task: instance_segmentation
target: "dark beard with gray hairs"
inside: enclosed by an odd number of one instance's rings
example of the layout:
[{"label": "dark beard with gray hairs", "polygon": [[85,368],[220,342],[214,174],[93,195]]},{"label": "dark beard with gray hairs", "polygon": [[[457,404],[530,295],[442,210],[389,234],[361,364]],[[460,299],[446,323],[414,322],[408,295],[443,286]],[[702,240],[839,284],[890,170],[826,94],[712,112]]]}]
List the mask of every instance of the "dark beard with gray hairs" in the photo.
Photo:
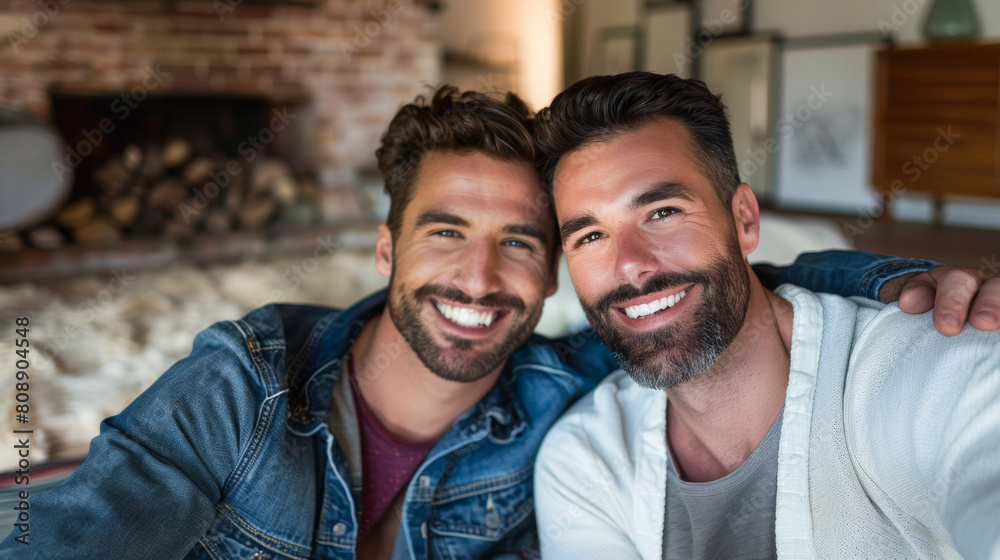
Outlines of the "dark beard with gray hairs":
[{"label": "dark beard with gray hairs", "polygon": [[[466,383],[482,379],[505,361],[512,352],[529,338],[541,315],[541,304],[529,315],[525,315],[526,306],[522,299],[512,295],[493,294],[477,299],[472,298],[455,288],[430,284],[420,287],[407,296],[405,287],[398,286],[391,277],[388,305],[390,317],[397,329],[424,365],[435,374],[446,380]],[[505,309],[511,324],[499,342],[463,338],[448,334],[444,335],[450,345],[443,348],[436,343],[421,318],[422,303],[433,297],[467,305],[476,305]]]},{"label": "dark beard with gray hairs", "polygon": [[[624,285],[603,296],[596,304],[580,301],[594,330],[614,354],[623,370],[640,386],[659,390],[692,380],[715,364],[742,328],[747,312],[750,289],[748,273],[738,244],[731,239],[726,256],[715,260],[706,269],[676,273],[661,273],[648,280],[642,287]],[[620,302],[671,288],[681,288],[693,284],[701,286],[699,308],[687,311],[687,317],[652,331],[636,332],[627,328],[611,314],[619,312],[611,307]]]}]

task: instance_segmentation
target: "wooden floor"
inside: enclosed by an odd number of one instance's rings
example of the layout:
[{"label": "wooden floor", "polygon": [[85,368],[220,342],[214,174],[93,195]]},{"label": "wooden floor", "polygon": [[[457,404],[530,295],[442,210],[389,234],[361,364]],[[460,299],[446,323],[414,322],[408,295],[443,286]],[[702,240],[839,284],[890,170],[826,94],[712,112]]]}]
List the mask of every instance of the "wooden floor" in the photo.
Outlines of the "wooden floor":
[{"label": "wooden floor", "polygon": [[883,220],[859,221],[857,215],[838,215],[801,212],[768,208],[770,212],[790,216],[807,216],[828,219],[840,230],[845,232],[857,249],[881,254],[930,259],[948,264],[978,269],[995,276],[1000,275],[1000,230],[992,230]]}]

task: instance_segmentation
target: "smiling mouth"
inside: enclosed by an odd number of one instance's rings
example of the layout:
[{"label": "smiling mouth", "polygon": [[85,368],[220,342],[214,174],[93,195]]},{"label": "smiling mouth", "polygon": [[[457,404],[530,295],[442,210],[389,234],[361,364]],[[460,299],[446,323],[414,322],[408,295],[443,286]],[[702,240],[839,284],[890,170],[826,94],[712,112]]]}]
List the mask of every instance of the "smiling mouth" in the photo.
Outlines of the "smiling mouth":
[{"label": "smiling mouth", "polygon": [[631,319],[646,319],[654,316],[674,306],[689,293],[690,288],[677,293],[640,304],[623,308],[619,307],[618,309]]},{"label": "smiling mouth", "polygon": [[434,300],[433,302],[438,311],[449,321],[459,326],[469,328],[487,328],[499,317],[505,312],[503,310],[485,311],[481,311],[468,307],[457,305],[444,303]]}]

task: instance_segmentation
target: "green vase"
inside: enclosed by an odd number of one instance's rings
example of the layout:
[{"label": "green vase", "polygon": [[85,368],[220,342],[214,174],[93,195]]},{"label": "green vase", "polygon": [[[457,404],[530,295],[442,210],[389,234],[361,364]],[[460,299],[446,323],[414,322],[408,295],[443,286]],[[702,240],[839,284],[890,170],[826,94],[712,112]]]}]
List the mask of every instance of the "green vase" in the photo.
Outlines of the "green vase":
[{"label": "green vase", "polygon": [[924,35],[931,40],[944,40],[970,38],[979,35],[979,24],[972,0],[935,0],[929,11],[923,27]]}]

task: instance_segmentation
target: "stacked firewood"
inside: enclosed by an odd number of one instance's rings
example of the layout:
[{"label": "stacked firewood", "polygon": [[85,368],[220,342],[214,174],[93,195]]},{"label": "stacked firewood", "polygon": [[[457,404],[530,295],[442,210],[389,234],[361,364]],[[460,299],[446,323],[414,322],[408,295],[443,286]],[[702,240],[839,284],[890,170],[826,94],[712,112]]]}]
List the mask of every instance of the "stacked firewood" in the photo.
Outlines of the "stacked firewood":
[{"label": "stacked firewood", "polygon": [[163,144],[142,148],[133,144],[99,166],[90,178],[94,187],[89,194],[72,198],[47,224],[27,233],[28,244],[38,248],[51,249],[74,243],[87,248],[101,248],[117,245],[125,236],[174,240],[191,239],[201,233],[220,235],[239,230],[257,230],[273,224],[304,225],[316,221],[316,184],[308,173],[292,169],[284,162],[258,155],[249,163],[243,159],[228,160],[220,156],[194,153],[190,143],[182,139],[174,139]]}]

